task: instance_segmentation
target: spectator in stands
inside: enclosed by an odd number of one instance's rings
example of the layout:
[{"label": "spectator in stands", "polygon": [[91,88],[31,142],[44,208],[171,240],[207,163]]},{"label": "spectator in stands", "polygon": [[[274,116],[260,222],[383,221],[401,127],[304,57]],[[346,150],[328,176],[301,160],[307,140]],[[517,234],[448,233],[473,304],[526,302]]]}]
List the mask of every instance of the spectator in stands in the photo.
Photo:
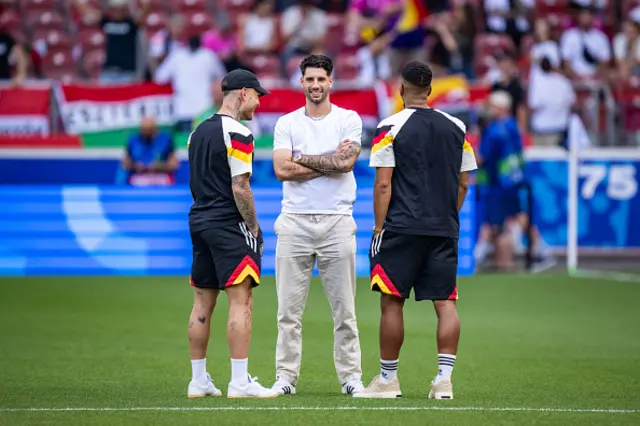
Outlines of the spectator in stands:
[{"label": "spectator in stands", "polygon": [[126,148],[122,164],[123,169],[127,172],[127,183],[140,186],[153,185],[166,185],[175,183],[174,174],[179,165],[178,159],[174,149],[173,139],[170,133],[158,130],[154,117],[147,116],[143,118],[139,132],[130,136]]},{"label": "spectator in stands", "polygon": [[307,55],[312,53],[321,52],[323,48],[327,30],[326,13],[316,6],[316,0],[300,0],[298,4],[288,7],[283,13],[281,17],[281,37],[284,48],[281,59],[282,61],[283,75],[287,75],[287,64],[293,57]]},{"label": "spectator in stands", "polygon": [[216,56],[209,50],[201,46],[201,37],[196,35],[189,38],[188,47],[180,47],[170,54],[160,66],[156,72],[155,81],[160,84],[171,82],[174,90],[174,110],[177,120],[176,131],[187,133],[191,132],[193,120],[204,111],[212,107],[213,103],[213,93],[212,84],[218,85],[226,73],[224,66]]},{"label": "spectator in stands", "polygon": [[[405,64],[413,60],[425,61],[425,51],[424,47],[425,31],[421,23],[413,29],[400,33],[396,32],[396,27],[403,15],[405,4],[404,0],[351,0],[347,17],[346,32],[346,43],[351,46],[360,43],[366,44],[377,37],[388,32],[393,32],[394,36],[390,44],[390,60],[392,67],[392,71],[396,76]],[[442,12],[448,5],[439,0],[431,0],[425,2],[431,14]]]},{"label": "spectator in stands", "polygon": [[84,22],[99,23],[106,37],[106,56],[100,77],[101,82],[113,82],[124,83],[134,81],[142,76],[145,61],[140,59],[139,50],[139,29],[149,9],[150,0],[141,0],[141,7],[132,14],[128,0],[108,0],[108,12],[104,14],[84,0],[74,0],[75,7],[82,13]]},{"label": "spectator in stands", "polygon": [[557,42],[551,38],[551,29],[549,23],[544,19],[540,18],[535,21],[534,28],[534,43],[529,53],[530,67],[529,81],[531,82],[540,71],[540,62],[543,58],[547,58],[550,61],[552,68],[557,69],[561,67],[561,59],[560,48]]},{"label": "spectator in stands", "polygon": [[630,11],[628,19],[623,24],[622,31],[615,36],[613,43],[613,48],[617,67],[622,77],[626,79],[633,75],[640,76],[640,6],[638,6]]},{"label": "spectator in stands", "polygon": [[[388,47],[393,40],[394,34],[390,32],[378,35],[374,40],[359,48],[356,55],[359,65],[359,72],[356,78],[358,83],[361,87],[372,86],[376,81],[381,80],[387,81],[393,77]],[[337,72],[335,77],[340,78],[339,72]]]},{"label": "spectator in stands", "polygon": [[159,65],[170,53],[185,45],[183,37],[184,36],[185,22],[184,16],[179,14],[172,15],[167,29],[163,29],[157,32],[150,38],[148,51],[149,57],[149,65],[152,75]]},{"label": "spectator in stands", "polygon": [[566,137],[569,123],[569,119],[573,105],[576,100],[576,95],[572,85],[565,75],[555,70],[550,59],[545,57],[540,62],[541,72],[530,82],[528,94],[528,103],[531,114],[531,127],[535,146],[558,146]]},{"label": "spectator in stands", "polygon": [[[4,82],[11,80],[14,85],[21,85],[27,76],[28,66],[28,59],[24,46],[15,39],[4,27],[4,23],[0,22],[0,81]],[[12,67],[15,66],[16,72],[12,76]]]},{"label": "spectator in stands", "polygon": [[527,129],[527,115],[525,93],[521,81],[518,68],[515,62],[514,53],[510,52],[498,51],[494,56],[498,67],[489,72],[493,75],[488,76],[492,84],[491,92],[502,91],[506,91],[510,96],[511,113],[517,119],[521,130]]},{"label": "spectator in stands", "polygon": [[520,48],[522,37],[530,32],[529,20],[535,5],[535,0],[484,0],[484,6],[486,18],[486,27],[488,32],[495,33],[505,33],[509,35],[518,49]]},{"label": "spectator in stands", "polygon": [[437,36],[437,41],[433,47],[430,58],[431,62],[446,67],[450,72],[455,74],[460,73],[464,74],[468,79],[474,79],[473,60],[474,39],[476,35],[476,24],[473,6],[467,3],[456,4],[451,14],[449,15],[442,14],[429,25]]},{"label": "spectator in stands", "polygon": [[223,63],[228,72],[238,69],[245,69],[253,72],[253,70],[242,62],[240,58],[242,52],[239,45],[237,32],[233,28],[227,17],[223,12],[217,15],[217,26],[205,32],[202,37],[202,45],[216,55]]},{"label": "spectator in stands", "polygon": [[574,28],[569,29],[563,33],[560,41],[560,45],[562,57],[565,62],[565,68],[568,73],[577,77],[584,77],[588,78],[600,76],[605,78],[611,56],[611,49],[609,40],[605,34],[600,30],[593,27],[593,8],[590,6],[583,6],[578,13],[577,20],[578,26]]},{"label": "spectator in stands", "polygon": [[257,0],[254,5],[252,12],[241,16],[238,21],[238,51],[242,54],[274,54],[278,46],[277,20],[274,14],[274,0]]}]

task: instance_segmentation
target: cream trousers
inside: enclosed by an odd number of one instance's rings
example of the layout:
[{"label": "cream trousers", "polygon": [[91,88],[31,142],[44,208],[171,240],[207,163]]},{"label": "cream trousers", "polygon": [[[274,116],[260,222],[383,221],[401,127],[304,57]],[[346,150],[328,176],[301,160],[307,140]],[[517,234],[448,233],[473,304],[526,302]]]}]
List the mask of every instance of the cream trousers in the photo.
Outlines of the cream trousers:
[{"label": "cream trousers", "polygon": [[356,276],[356,223],[351,215],[303,214],[294,214],[282,213],[275,222],[274,229],[278,237],[276,251],[276,282],[278,302],[278,335],[276,351],[276,376],[286,380],[295,385],[299,377],[302,354],[302,317],[316,260],[324,291],[331,307],[334,325],[334,363],[339,382],[343,384],[350,380],[360,380],[362,375],[361,366],[361,354],[355,308]]}]

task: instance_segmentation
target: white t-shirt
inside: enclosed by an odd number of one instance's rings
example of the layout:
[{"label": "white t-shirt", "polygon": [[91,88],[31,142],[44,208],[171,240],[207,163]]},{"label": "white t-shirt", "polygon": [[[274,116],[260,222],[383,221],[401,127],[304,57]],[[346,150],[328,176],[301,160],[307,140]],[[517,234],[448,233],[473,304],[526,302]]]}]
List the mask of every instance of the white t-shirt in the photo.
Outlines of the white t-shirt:
[{"label": "white t-shirt", "polygon": [[555,72],[546,73],[540,72],[530,84],[528,96],[528,105],[532,109],[531,120],[531,126],[534,133],[552,133],[566,131],[568,126],[572,106],[576,99],[576,95],[571,83],[566,77],[559,73]]},{"label": "white t-shirt", "polygon": [[[347,139],[354,143],[361,144],[362,130],[362,120],[355,111],[344,109],[332,104],[330,113],[323,118],[315,119],[307,116],[303,107],[279,118],[276,124],[274,134],[274,150],[283,149],[309,155],[325,155],[334,153],[341,141]],[[350,215],[356,198],[356,182],[353,172],[349,172],[326,176],[322,176],[305,182],[285,181],[283,185],[283,194],[282,213],[315,214],[341,214]]]},{"label": "white t-shirt", "polygon": [[174,90],[174,107],[176,118],[180,120],[192,120],[203,111],[211,107],[213,103],[211,84],[216,80],[223,78],[226,71],[224,66],[214,53],[204,48],[192,52],[187,48],[178,48],[169,54],[158,68],[155,75],[155,81],[159,83],[166,83],[171,82]]},{"label": "white t-shirt", "polygon": [[611,58],[611,48],[607,36],[600,30],[593,28],[586,32],[578,28],[571,28],[562,34],[560,42],[561,51],[563,59],[569,62],[573,71],[580,76],[593,76],[597,70],[595,66],[584,59],[584,48],[586,46],[590,54],[600,62],[608,62]]}]

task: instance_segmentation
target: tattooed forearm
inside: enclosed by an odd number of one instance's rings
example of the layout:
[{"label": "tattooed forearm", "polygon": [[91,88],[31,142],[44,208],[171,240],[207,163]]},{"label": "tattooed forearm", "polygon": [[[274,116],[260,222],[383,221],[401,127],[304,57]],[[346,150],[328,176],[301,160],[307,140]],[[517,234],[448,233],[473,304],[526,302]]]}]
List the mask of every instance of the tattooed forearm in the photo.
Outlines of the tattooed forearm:
[{"label": "tattooed forearm", "polygon": [[246,174],[234,176],[232,179],[232,188],[237,208],[250,231],[257,235],[259,227],[258,219],[257,219],[252,191],[249,184],[249,174]]},{"label": "tattooed forearm", "polygon": [[357,144],[353,144],[347,151],[335,153],[330,155],[302,155],[301,159],[296,162],[316,171],[325,173],[338,172],[345,173],[352,170],[356,160],[360,153],[360,146]]}]

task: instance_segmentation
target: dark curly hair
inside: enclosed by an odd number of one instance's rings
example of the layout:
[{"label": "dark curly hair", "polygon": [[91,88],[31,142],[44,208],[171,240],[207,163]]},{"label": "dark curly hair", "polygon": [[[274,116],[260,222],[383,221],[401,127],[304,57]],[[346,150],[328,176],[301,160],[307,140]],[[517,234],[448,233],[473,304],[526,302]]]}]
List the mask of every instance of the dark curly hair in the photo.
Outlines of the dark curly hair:
[{"label": "dark curly hair", "polygon": [[405,65],[402,70],[401,73],[403,79],[417,88],[424,89],[428,89],[431,84],[433,75],[431,70],[428,65],[422,63],[417,61],[412,61]]},{"label": "dark curly hair", "polygon": [[328,57],[323,55],[309,55],[303,59],[300,65],[300,69],[303,76],[307,68],[320,68],[326,71],[328,76],[331,76],[333,69],[333,64],[332,60]]}]

